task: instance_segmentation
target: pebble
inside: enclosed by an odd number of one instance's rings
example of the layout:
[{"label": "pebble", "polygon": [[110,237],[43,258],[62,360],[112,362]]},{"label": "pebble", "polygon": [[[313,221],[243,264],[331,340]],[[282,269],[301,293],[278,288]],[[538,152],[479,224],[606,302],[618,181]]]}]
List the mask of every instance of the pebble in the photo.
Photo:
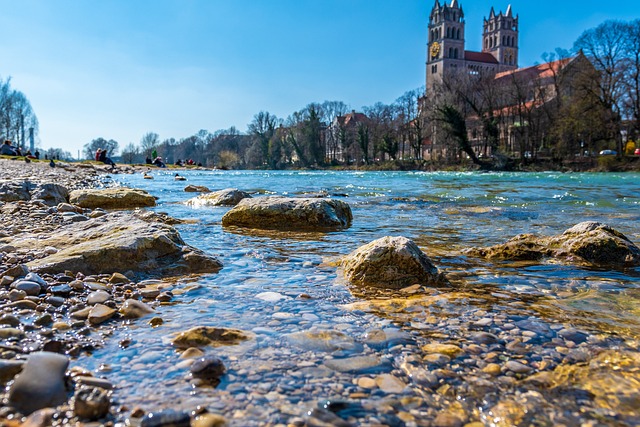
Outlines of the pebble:
[{"label": "pebble", "polygon": [[72,399],[71,405],[75,415],[82,419],[93,420],[97,420],[104,417],[108,414],[111,403],[108,392],[102,388],[84,386],[75,391],[74,397]]},{"label": "pebble", "polygon": [[92,305],[98,304],[102,304],[112,299],[112,295],[109,293],[103,290],[99,290],[97,291],[91,292],[87,297],[87,304]]},{"label": "pebble", "polygon": [[93,325],[97,325],[104,322],[108,320],[116,314],[116,310],[110,307],[106,306],[102,304],[97,304],[89,310],[88,318],[89,322]]},{"label": "pebble", "polygon": [[530,373],[533,369],[529,366],[528,366],[516,361],[511,360],[505,363],[505,368],[513,372],[518,373]]},{"label": "pebble", "polygon": [[406,386],[404,382],[395,376],[390,374],[384,374],[376,376],[375,381],[376,384],[380,389],[386,393],[402,393]]}]

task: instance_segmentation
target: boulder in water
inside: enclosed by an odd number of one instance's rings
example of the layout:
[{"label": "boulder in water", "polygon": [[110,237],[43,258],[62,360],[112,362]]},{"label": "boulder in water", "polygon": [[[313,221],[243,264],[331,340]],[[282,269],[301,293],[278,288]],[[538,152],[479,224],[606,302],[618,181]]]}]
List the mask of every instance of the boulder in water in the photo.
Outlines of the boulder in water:
[{"label": "boulder in water", "polygon": [[230,188],[200,195],[185,202],[188,205],[196,207],[203,206],[236,206],[242,199],[249,198],[253,197],[249,193],[236,189]]},{"label": "boulder in water", "polygon": [[391,237],[387,236],[364,245],[342,259],[341,264],[346,278],[353,284],[363,286],[369,286],[390,289],[400,289],[414,284],[435,285],[444,282],[444,280],[428,256],[422,252],[414,242],[404,237]]},{"label": "boulder in water", "polygon": [[345,202],[332,199],[304,198],[290,198],[275,196],[244,199],[222,217],[222,225],[226,227],[231,226],[260,229],[312,231],[329,231],[345,229],[351,226],[352,218],[351,207]]},{"label": "boulder in water", "polygon": [[472,248],[464,251],[468,254],[489,259],[516,260],[539,260],[547,257],[602,267],[613,267],[636,266],[640,265],[640,249],[621,233],[607,225],[592,221],[586,221],[572,227],[559,235],[548,237],[541,237],[530,234],[517,235],[506,243],[484,248]]}]

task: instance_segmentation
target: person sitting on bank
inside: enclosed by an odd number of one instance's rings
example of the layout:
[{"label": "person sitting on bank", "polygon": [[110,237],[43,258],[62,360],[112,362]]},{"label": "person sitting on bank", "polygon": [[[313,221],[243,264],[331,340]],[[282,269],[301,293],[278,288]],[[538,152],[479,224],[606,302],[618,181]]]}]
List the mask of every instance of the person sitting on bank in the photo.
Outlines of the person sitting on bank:
[{"label": "person sitting on bank", "polygon": [[97,149],[100,151],[99,156],[99,161],[103,162],[103,163],[111,165],[112,169],[116,167],[116,164],[108,157],[107,156],[107,150],[101,149]]},{"label": "person sitting on bank", "polygon": [[101,156],[102,150],[103,149],[99,148],[96,150],[95,157],[95,161],[101,161]]},{"label": "person sitting on bank", "polygon": [[153,164],[161,168],[165,168],[166,166],[161,157],[157,156],[153,161]]},{"label": "person sitting on bank", "polygon": [[6,139],[0,148],[0,155],[5,155],[14,156],[19,155],[15,148],[11,145],[11,141]]}]

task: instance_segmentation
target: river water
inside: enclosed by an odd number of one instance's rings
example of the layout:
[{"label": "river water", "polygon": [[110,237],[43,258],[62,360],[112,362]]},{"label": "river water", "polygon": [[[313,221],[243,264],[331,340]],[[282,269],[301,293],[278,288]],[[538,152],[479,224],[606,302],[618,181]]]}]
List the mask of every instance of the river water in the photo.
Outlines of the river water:
[{"label": "river water", "polygon": [[[144,180],[141,175],[114,175],[118,184],[145,189],[158,198],[156,210],[187,221],[176,226],[187,243],[219,258],[225,266],[219,273],[181,280],[174,285],[174,301],[156,308],[163,325],[152,328],[145,319],[119,325],[110,344],[77,364],[94,370],[116,384],[115,398],[123,405],[123,414],[137,406],[149,412],[165,408],[190,411],[199,406],[226,417],[231,426],[298,425],[338,425],[342,419],[354,425],[516,425],[640,425],[640,358],[637,351],[640,332],[640,269],[608,270],[571,266],[551,259],[535,263],[491,262],[462,255],[463,248],[499,244],[520,233],[558,234],[577,223],[591,219],[614,227],[635,243],[640,244],[640,174],[395,172],[271,171],[180,171],[187,181],[175,181],[171,170],[152,170],[153,180]],[[253,233],[223,229],[219,220],[229,207],[190,207],[183,203],[196,194],[183,191],[186,184],[207,186],[211,190],[235,187],[259,197],[270,194],[296,196],[325,194],[350,203],[354,219],[350,229],[328,233]],[[366,243],[386,235],[412,238],[453,283],[447,288],[374,293],[350,288],[332,262]],[[228,371],[216,387],[197,386],[188,377],[188,361],[169,343],[173,334],[200,325],[235,328],[251,332],[255,338],[243,344],[204,350],[222,359]],[[117,345],[125,339],[132,344],[125,348]]]}]

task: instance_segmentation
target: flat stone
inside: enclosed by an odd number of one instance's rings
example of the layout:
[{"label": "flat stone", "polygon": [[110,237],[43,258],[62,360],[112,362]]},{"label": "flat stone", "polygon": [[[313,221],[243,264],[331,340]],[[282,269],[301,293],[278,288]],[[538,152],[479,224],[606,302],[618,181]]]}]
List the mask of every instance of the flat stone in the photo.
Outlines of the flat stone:
[{"label": "flat stone", "polygon": [[211,327],[202,326],[196,327],[180,333],[171,341],[175,347],[184,349],[192,347],[199,347],[210,346],[215,347],[229,345],[236,345],[242,342],[253,338],[253,334],[248,332],[236,329]]},{"label": "flat stone", "polygon": [[116,310],[110,307],[106,306],[102,304],[96,304],[92,309],[91,307],[88,317],[89,322],[93,325],[96,325],[104,322],[110,319],[116,312]]},{"label": "flat stone", "polygon": [[156,204],[155,198],[145,191],[140,189],[118,188],[110,188],[106,189],[83,189],[70,191],[69,202],[80,207],[93,209],[97,208],[112,209],[130,209],[138,207],[150,207]]},{"label": "flat stone", "polygon": [[223,227],[233,226],[254,229],[285,230],[314,231],[331,231],[349,228],[352,221],[352,212],[348,204],[342,201],[330,199],[273,197],[246,198],[242,200],[222,217],[222,223]]},{"label": "flat stone", "polygon": [[107,292],[102,290],[98,290],[98,291],[91,292],[87,297],[87,304],[93,305],[96,304],[102,304],[112,299],[112,295],[111,294]]},{"label": "flat stone", "polygon": [[383,391],[387,393],[402,393],[407,385],[403,381],[396,377],[390,374],[384,374],[378,375],[375,379],[376,385]]},{"label": "flat stone", "polygon": [[139,318],[143,317],[149,314],[154,313],[154,309],[149,306],[143,302],[136,300],[131,299],[127,299],[122,305],[119,310],[123,317],[132,319]]},{"label": "flat stone", "polygon": [[391,365],[386,359],[382,359],[376,356],[356,356],[354,357],[335,359],[330,359],[325,361],[325,365],[331,369],[339,372],[350,373],[366,373],[387,372],[391,370]]}]

